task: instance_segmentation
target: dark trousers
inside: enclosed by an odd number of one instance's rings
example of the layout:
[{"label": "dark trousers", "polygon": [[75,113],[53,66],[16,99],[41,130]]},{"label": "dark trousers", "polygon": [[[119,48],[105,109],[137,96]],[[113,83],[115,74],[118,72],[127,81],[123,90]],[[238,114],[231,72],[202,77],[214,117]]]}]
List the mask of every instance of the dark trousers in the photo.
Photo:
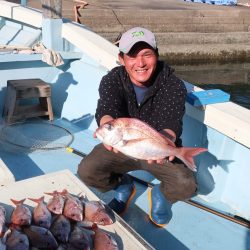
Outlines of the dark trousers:
[{"label": "dark trousers", "polygon": [[137,170],[145,170],[151,173],[156,178],[161,181],[160,187],[167,200],[173,203],[179,200],[184,200],[190,198],[195,193],[197,185],[192,171],[187,168],[184,164],[176,159],[172,162],[167,162],[163,165],[155,164],[148,164],[147,161],[132,159],[121,153],[116,153],[108,151],[101,143],[93,149],[91,153],[80,162],[78,169],[78,173],[82,181],[87,185],[94,187],[103,192],[105,192],[116,188],[121,180],[122,175],[130,171]]}]

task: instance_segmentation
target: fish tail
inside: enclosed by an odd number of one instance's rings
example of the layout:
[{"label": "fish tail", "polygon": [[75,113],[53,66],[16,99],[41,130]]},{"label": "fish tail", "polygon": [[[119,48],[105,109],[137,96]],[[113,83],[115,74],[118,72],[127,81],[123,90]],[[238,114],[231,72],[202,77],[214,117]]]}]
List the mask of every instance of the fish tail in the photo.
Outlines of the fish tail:
[{"label": "fish tail", "polygon": [[23,204],[26,199],[25,198],[21,200],[19,200],[9,199],[16,205]]},{"label": "fish tail", "polygon": [[53,195],[59,194],[59,192],[55,190],[56,191],[51,192],[53,193],[49,192],[45,192],[43,193],[51,196],[55,196]]},{"label": "fish tail", "polygon": [[69,194],[68,190],[67,189],[63,189],[62,192],[59,192],[60,195],[64,196],[68,196]]},{"label": "fish tail", "polygon": [[35,198],[28,198],[28,199],[37,203],[40,203],[44,201],[44,196],[41,197],[37,199]]},{"label": "fish tail", "polygon": [[207,151],[207,149],[205,148],[195,148],[184,147],[180,148],[180,153],[176,156],[184,162],[187,167],[193,171],[196,171],[196,168],[193,157],[203,152]]}]

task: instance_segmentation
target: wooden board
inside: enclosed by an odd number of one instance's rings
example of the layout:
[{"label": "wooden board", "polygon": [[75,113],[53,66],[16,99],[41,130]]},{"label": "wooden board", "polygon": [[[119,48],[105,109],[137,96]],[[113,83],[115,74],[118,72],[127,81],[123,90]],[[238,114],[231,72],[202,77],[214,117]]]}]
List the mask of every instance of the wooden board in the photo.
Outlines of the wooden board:
[{"label": "wooden board", "polygon": [[[74,175],[68,170],[64,170],[62,171],[56,172],[20,181],[0,187],[0,204],[6,208],[7,212],[7,220],[9,221],[10,216],[14,206],[10,200],[10,198],[17,200],[20,200],[24,198],[38,198],[44,195],[44,192],[52,192],[55,190],[61,191],[66,188],[70,193],[77,195],[85,194],[89,200],[99,200],[97,196],[85,185]],[[120,249],[126,250],[139,249],[155,249],[141,237],[122,219],[116,214],[116,222],[112,225],[100,227],[109,232],[116,238],[119,248]],[[34,207],[34,202],[26,199],[25,204],[29,206]],[[45,201],[46,203],[51,196],[45,195]]]}]

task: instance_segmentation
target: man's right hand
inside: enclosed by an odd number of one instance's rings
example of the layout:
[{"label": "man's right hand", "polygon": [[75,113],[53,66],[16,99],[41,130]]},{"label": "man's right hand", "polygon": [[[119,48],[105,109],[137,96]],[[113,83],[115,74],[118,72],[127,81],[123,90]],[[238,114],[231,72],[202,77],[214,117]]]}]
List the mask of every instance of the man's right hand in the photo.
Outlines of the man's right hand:
[{"label": "man's right hand", "polygon": [[[106,123],[114,119],[114,118],[108,115],[106,115],[102,117],[100,121],[100,126],[101,126]],[[118,153],[119,151],[111,146],[103,143],[104,147],[109,151],[114,151],[112,152]],[[94,131],[93,137],[96,138],[97,138],[96,134]]]}]

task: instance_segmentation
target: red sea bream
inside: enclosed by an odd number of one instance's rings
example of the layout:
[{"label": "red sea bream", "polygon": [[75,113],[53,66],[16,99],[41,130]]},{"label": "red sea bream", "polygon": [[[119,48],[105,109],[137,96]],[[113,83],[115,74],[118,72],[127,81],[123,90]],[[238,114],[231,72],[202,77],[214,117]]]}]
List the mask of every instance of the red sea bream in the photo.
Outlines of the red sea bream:
[{"label": "red sea bream", "polygon": [[203,148],[176,147],[174,143],[169,139],[164,136],[144,122],[134,118],[119,118],[106,123],[99,127],[96,131],[96,135],[103,143],[113,147],[124,154],[136,159],[147,160],[159,160],[164,159],[169,156],[175,156],[183,161],[191,170],[196,171],[196,168],[193,157],[203,152],[207,151],[207,149]]}]

